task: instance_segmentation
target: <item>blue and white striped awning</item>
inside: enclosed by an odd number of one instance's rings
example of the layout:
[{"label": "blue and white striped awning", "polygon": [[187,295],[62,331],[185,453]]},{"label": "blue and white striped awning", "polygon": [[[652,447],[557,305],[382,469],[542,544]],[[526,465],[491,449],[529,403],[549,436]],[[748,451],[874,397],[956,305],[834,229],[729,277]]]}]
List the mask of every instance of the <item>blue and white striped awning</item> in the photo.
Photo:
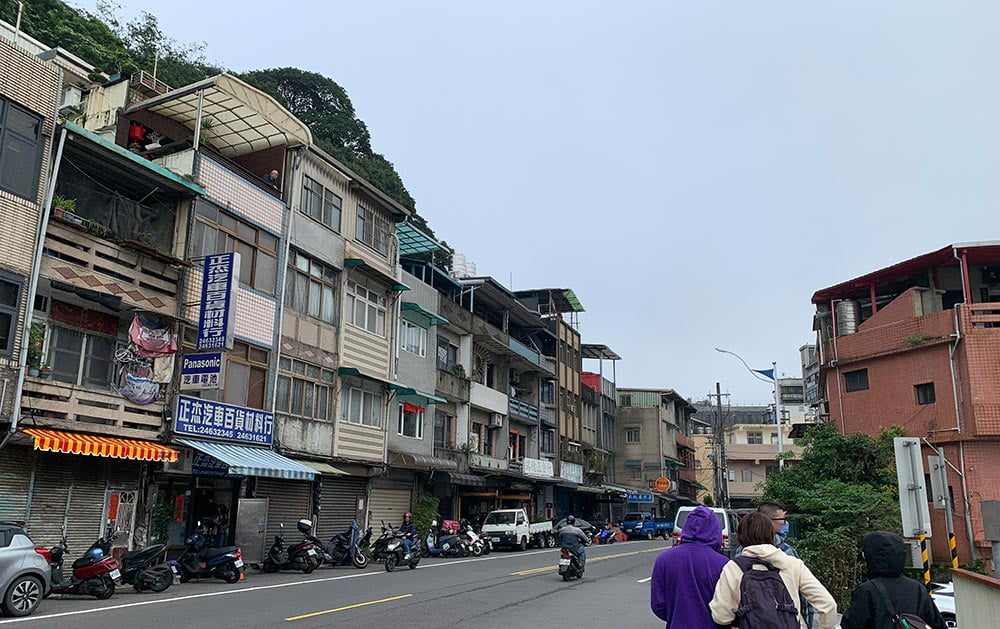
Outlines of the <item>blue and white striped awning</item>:
[{"label": "blue and white striped awning", "polygon": [[217,459],[226,465],[231,475],[252,476],[304,480],[313,480],[317,472],[293,460],[267,449],[226,443],[212,442],[181,438],[175,438],[176,442],[185,445]]}]

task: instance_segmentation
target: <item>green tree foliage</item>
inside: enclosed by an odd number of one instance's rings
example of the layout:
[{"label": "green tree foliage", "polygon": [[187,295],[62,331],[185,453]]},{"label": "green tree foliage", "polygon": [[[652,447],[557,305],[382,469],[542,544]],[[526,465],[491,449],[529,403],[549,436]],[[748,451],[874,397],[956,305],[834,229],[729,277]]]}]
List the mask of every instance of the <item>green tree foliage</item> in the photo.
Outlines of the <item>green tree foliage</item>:
[{"label": "green tree foliage", "polygon": [[[432,522],[438,519],[439,498],[430,495],[425,495],[418,499],[417,503],[413,510],[413,521],[420,539],[426,536],[426,534],[432,527]],[[400,523],[393,522],[392,525],[399,526]]]},{"label": "green tree foliage", "polygon": [[840,435],[830,424],[821,424],[811,428],[800,443],[804,446],[802,460],[770,475],[763,484],[763,500],[783,503],[798,527],[793,543],[805,562],[831,592],[842,609],[846,607],[855,586],[866,578],[866,569],[860,553],[860,542],[867,533],[877,530],[900,531],[898,495],[894,465],[893,438],[904,435],[900,427],[883,430],[875,439],[864,434]]}]

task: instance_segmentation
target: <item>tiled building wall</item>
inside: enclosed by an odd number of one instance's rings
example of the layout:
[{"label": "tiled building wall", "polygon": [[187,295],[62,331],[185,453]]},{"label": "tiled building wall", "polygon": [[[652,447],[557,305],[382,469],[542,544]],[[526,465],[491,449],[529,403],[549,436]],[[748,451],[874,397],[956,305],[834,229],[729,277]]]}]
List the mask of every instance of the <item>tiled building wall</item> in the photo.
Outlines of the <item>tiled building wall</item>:
[{"label": "tiled building wall", "polygon": [[[44,144],[38,186],[31,200],[0,190],[0,215],[3,227],[0,231],[0,269],[20,279],[22,283],[19,318],[22,323],[26,311],[28,281],[34,256],[40,207],[48,181],[46,174],[49,170],[56,112],[61,89],[61,73],[56,67],[39,59],[5,39],[0,38],[0,94],[43,117],[42,133]],[[11,356],[0,356],[0,391],[8,391],[0,400],[0,422],[8,422],[13,402],[13,392],[17,377],[17,367],[21,344],[15,340]],[[16,339],[24,332],[19,324],[16,328]]]},{"label": "tiled building wall", "polygon": [[202,155],[199,173],[199,178],[209,197],[218,202],[232,212],[268,229],[279,236],[282,232],[282,221],[285,206],[281,201],[238,176],[214,160]]},{"label": "tiled building wall", "polygon": [[[271,349],[274,341],[273,335],[277,304],[276,300],[241,286],[239,286],[236,298],[235,336],[241,337]],[[186,304],[192,304],[185,309],[185,319],[192,323],[196,323],[199,315],[199,306],[202,281],[202,269],[192,267],[189,274]]]}]

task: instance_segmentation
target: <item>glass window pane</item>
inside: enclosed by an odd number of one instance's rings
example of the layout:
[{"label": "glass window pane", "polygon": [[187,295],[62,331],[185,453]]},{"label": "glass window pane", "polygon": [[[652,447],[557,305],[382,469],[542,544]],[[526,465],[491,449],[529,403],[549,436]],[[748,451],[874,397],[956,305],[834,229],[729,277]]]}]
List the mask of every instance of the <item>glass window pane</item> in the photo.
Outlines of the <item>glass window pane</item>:
[{"label": "glass window pane", "polygon": [[233,361],[229,361],[226,366],[226,384],[223,402],[230,404],[245,406],[247,402],[247,394],[250,371],[250,367],[245,364]]},{"label": "glass window pane", "polygon": [[293,414],[299,415],[303,414],[303,399],[305,386],[305,382],[303,380],[293,379],[292,394],[289,411]]},{"label": "glass window pane", "polygon": [[300,361],[294,361],[292,369],[293,372],[298,375],[304,375],[306,371],[306,364]]},{"label": "glass window pane", "polygon": [[296,273],[290,270],[286,274],[285,278],[284,297],[284,303],[286,307],[294,309],[294,285]]},{"label": "glass window pane", "polygon": [[276,402],[275,406],[277,411],[287,412],[289,408],[291,388],[291,378],[284,376],[279,376],[277,383],[277,389]]},{"label": "glass window pane", "polygon": [[277,251],[277,237],[260,230],[258,236],[258,242],[261,247],[273,251]]},{"label": "glass window pane", "polygon": [[321,369],[317,366],[311,365],[306,365],[306,375],[310,378],[316,380],[320,380],[320,373]]},{"label": "glass window pane", "polygon": [[13,329],[14,315],[10,312],[0,312],[0,352],[7,352],[12,350],[13,346],[12,339],[14,338]]},{"label": "glass window pane", "polygon": [[8,131],[12,131],[25,136],[31,139],[37,139],[41,121],[38,117],[30,113],[15,106],[9,106],[5,123],[5,127]]},{"label": "glass window pane", "polygon": [[356,389],[351,389],[350,410],[349,417],[352,422],[356,423],[360,423],[361,420],[363,392]]},{"label": "glass window pane", "polygon": [[323,292],[322,319],[328,322],[333,323],[335,319],[335,305],[334,290],[328,286],[323,286]]},{"label": "glass window pane", "polygon": [[295,279],[295,303],[293,307],[296,311],[303,313],[307,313],[308,301],[308,278],[304,275],[298,272],[294,273]]},{"label": "glass window pane", "polygon": [[385,310],[379,309],[377,311],[377,324],[375,329],[375,333],[381,336],[385,335],[386,314]]},{"label": "glass window pane", "polygon": [[238,237],[251,243],[256,243],[257,235],[257,228],[241,221],[238,222],[236,231]]},{"label": "glass window pane", "polygon": [[115,341],[105,338],[93,336],[88,336],[87,353],[83,377],[83,384],[96,387],[108,387],[110,383],[112,362],[115,345]]},{"label": "glass window pane", "polygon": [[241,241],[235,241],[236,251],[241,255],[240,266],[240,282],[248,286],[253,286],[254,258],[254,254],[255,250],[252,246]]},{"label": "glass window pane", "polygon": [[3,143],[0,147],[0,184],[6,189],[26,198],[35,198],[37,191],[37,167],[39,146],[37,141],[29,141],[9,133],[4,135]]},{"label": "glass window pane", "polygon": [[237,219],[229,214],[220,211],[218,217],[218,224],[227,230],[233,233],[237,233]]},{"label": "glass window pane", "polygon": [[47,358],[52,367],[52,378],[59,381],[76,384],[78,379],[82,351],[83,337],[81,333],[63,328],[53,326],[49,341],[50,345]]},{"label": "glass window pane", "polygon": [[315,385],[301,381],[296,382],[303,382],[304,386],[304,398],[302,411],[302,415],[308,417],[314,417],[315,401]]},{"label": "glass window pane", "polygon": [[318,419],[327,420],[329,419],[329,402],[331,390],[329,387],[323,386],[316,386],[316,399],[317,401],[315,417]]},{"label": "glass window pane", "polygon": [[274,295],[276,287],[277,259],[269,254],[258,252],[256,261],[257,267],[255,277],[255,288],[263,292]]},{"label": "glass window pane", "polygon": [[356,299],[354,306],[354,318],[353,323],[360,327],[364,327],[366,319],[365,315],[366,311],[366,303],[360,299]]},{"label": "glass window pane", "polygon": [[376,307],[370,304],[367,308],[367,315],[366,328],[369,332],[376,333],[377,331],[377,318],[378,312]]},{"label": "glass window pane", "polygon": [[309,283],[309,305],[308,314],[317,318],[320,316],[321,308],[321,300],[322,286],[319,282],[311,281]]}]

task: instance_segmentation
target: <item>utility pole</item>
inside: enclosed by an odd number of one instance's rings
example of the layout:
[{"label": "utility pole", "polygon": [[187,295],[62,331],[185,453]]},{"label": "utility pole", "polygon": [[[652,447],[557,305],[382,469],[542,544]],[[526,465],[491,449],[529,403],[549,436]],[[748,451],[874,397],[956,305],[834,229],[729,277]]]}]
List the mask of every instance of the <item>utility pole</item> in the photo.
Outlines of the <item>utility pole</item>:
[{"label": "utility pole", "polygon": [[722,406],[721,384],[717,382],[715,395],[716,401],[716,415],[713,428],[713,437],[714,477],[715,481],[714,498],[717,506],[724,507],[729,507],[729,497],[725,445],[725,423]]},{"label": "utility pole", "polygon": [[776,362],[772,362],[772,371],[774,383],[775,418],[777,430],[777,441],[779,460],[779,469],[784,469],[784,459],[780,455],[784,452],[783,441],[783,428],[779,398],[780,394],[779,391],[780,387],[777,369],[776,368]]}]

